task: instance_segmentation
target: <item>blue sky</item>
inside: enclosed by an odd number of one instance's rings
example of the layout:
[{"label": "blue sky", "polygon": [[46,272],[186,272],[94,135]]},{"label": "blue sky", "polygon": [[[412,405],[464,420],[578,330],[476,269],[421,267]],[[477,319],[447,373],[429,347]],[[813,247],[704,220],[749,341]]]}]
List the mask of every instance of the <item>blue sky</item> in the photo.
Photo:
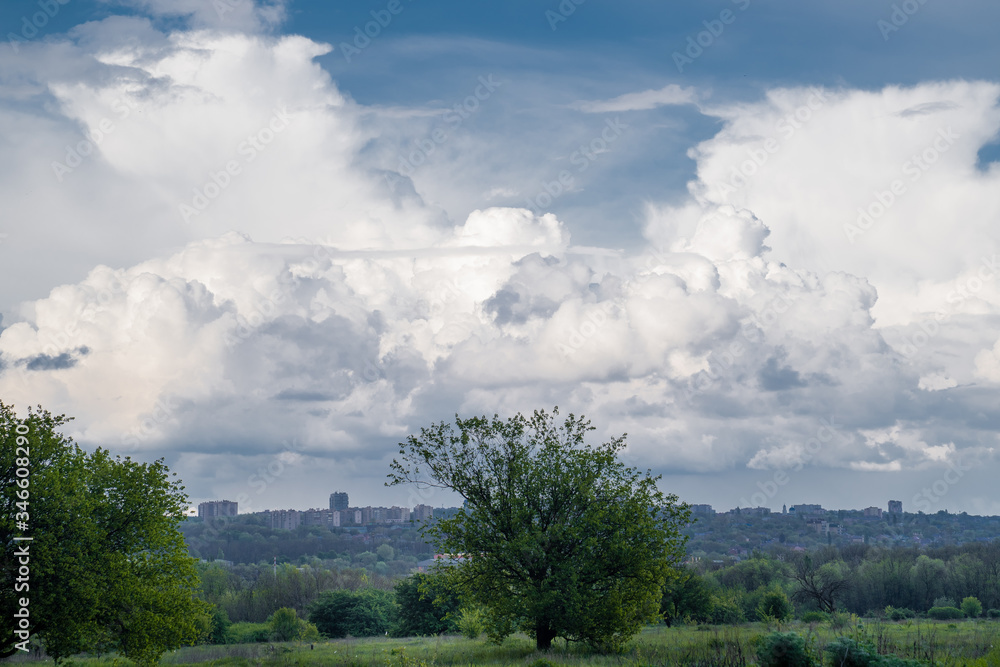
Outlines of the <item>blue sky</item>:
[{"label": "blue sky", "polygon": [[[686,3],[508,2],[237,0],[17,0],[0,5],[0,143],[8,157],[0,171],[0,398],[20,406],[39,403],[76,416],[74,438],[166,460],[185,478],[195,500],[243,496],[242,509],[323,505],[331,487],[413,504],[405,492],[379,488],[398,441],[421,426],[457,413],[512,412],[557,405],[592,416],[600,437],[629,432],[629,461],[656,469],[686,500],[720,505],[813,502],[852,508],[902,497],[905,508],[998,513],[995,409],[1000,397],[1000,265],[997,261],[1000,159],[999,5],[983,1],[797,3],[757,0]],[[776,471],[790,471],[791,482],[764,494]],[[280,469],[263,491],[250,478]]]}]

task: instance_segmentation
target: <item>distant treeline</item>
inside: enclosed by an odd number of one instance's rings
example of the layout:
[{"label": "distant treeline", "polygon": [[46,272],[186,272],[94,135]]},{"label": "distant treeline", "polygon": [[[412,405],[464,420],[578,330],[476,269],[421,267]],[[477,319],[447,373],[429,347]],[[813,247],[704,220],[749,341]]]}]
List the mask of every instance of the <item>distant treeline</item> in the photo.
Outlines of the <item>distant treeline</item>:
[{"label": "distant treeline", "polygon": [[974,597],[982,606],[982,613],[1000,608],[1000,539],[986,543],[977,543],[920,550],[908,547],[876,547],[860,544],[841,547],[829,546],[810,552],[781,549],[754,553],[751,557],[731,565],[723,565],[704,559],[685,566],[681,578],[669,584],[664,606],[670,617],[704,622],[727,623],[762,620],[765,613],[772,616],[776,598],[785,597],[793,606],[786,613],[800,616],[811,611],[855,613],[859,615],[879,615],[889,607],[925,616],[932,607],[959,607],[964,599]]}]

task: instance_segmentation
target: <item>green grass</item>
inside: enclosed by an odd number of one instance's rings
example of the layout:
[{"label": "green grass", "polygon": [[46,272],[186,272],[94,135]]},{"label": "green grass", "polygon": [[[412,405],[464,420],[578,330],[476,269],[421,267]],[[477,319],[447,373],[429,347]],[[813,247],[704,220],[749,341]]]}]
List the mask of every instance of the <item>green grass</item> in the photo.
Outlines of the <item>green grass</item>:
[{"label": "green grass", "polygon": [[[533,642],[524,636],[511,637],[500,646],[456,636],[406,639],[382,638],[331,640],[310,645],[299,643],[187,647],[163,656],[162,665],[239,666],[309,666],[332,665],[408,667],[486,665],[525,667],[543,659],[537,665],[635,666],[656,665],[755,665],[756,647],[761,637],[774,630],[758,623],[739,626],[711,626],[649,627],[637,636],[625,653],[618,655],[597,655],[582,646],[557,640],[549,654],[535,652]],[[1000,667],[1000,621],[933,622],[929,621],[880,622],[853,620],[838,631],[825,623],[811,626],[796,622],[783,625],[782,630],[799,632],[816,652],[840,634],[873,643],[882,651],[940,666]],[[132,664],[117,657],[75,659],[76,667],[123,666]]]}]

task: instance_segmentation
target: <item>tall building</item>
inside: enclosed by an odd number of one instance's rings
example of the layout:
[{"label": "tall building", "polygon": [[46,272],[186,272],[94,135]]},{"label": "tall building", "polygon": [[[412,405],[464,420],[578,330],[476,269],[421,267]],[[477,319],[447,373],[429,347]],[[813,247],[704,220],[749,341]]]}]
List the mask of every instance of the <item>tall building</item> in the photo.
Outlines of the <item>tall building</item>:
[{"label": "tall building", "polygon": [[881,518],[883,513],[881,508],[876,507],[872,506],[864,509],[863,511],[865,517],[870,517]]},{"label": "tall building", "polygon": [[713,515],[716,513],[710,504],[691,504],[690,507],[691,513],[695,515]]},{"label": "tall building", "polygon": [[428,521],[433,519],[433,507],[425,504],[419,504],[414,507],[412,515],[414,521],[419,523]]},{"label": "tall building", "polygon": [[348,493],[339,491],[331,494],[329,501],[329,509],[340,511],[347,510],[349,507],[349,500]]},{"label": "tall building", "polygon": [[238,503],[233,501],[223,500],[219,501],[209,501],[203,502],[198,505],[198,516],[201,518],[211,518],[223,516],[237,516],[238,512]]},{"label": "tall building", "polygon": [[901,515],[903,513],[902,506],[902,502],[897,500],[888,500],[888,512],[891,514],[897,514]]}]

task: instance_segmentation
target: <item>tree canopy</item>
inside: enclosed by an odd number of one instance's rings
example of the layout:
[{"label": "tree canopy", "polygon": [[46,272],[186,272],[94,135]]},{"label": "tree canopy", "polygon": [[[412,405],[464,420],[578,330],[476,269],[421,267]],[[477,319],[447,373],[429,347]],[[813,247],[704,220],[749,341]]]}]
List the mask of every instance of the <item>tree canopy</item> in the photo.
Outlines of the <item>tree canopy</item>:
[{"label": "tree canopy", "polygon": [[[207,606],[196,599],[197,573],[178,528],[188,501],[181,485],[171,478],[162,459],[148,464],[114,456],[102,449],[87,453],[58,431],[68,420],[39,408],[20,420],[11,406],[0,403],[0,542],[4,551],[0,574],[4,582],[0,597],[0,657],[17,652],[15,629],[24,629],[13,615],[28,599],[28,632],[43,641],[46,652],[58,660],[85,650],[115,650],[142,664],[155,663],[164,651],[194,641],[206,625]],[[30,573],[25,588],[15,589],[19,561],[13,554],[28,543]],[[14,542],[18,536],[31,536],[31,541]],[[27,477],[16,472],[19,468],[29,470]],[[27,479],[29,483],[17,485],[16,479]]]},{"label": "tree canopy", "polygon": [[538,649],[547,650],[556,636],[605,649],[617,649],[657,615],[664,583],[682,557],[684,540],[679,531],[690,519],[687,506],[656,488],[659,478],[626,466],[617,457],[626,446],[625,435],[596,446],[585,443],[591,422],[571,414],[559,423],[557,408],[550,413],[538,411],[527,417],[520,414],[507,419],[476,417],[431,425],[400,444],[399,459],[393,460],[389,485],[408,483],[454,490],[466,500],[464,506],[453,518],[438,520],[426,529],[441,550],[461,557],[447,576],[469,601],[486,609],[489,636],[497,640],[519,628],[535,638]]}]

